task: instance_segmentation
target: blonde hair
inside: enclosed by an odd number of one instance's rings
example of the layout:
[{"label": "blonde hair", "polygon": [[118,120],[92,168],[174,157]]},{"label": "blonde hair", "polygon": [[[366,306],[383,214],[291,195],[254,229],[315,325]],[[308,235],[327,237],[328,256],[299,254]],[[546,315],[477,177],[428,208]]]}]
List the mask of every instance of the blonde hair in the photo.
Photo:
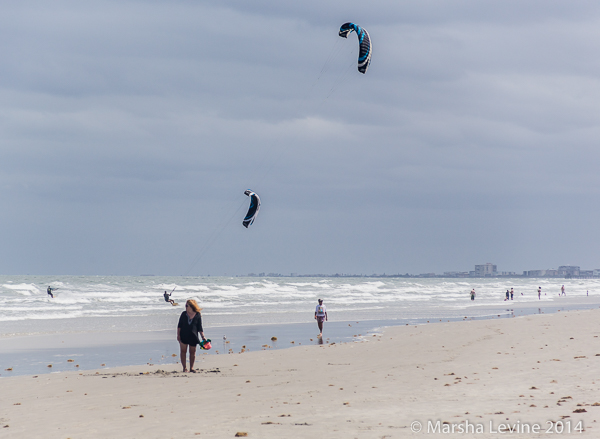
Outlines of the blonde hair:
[{"label": "blonde hair", "polygon": [[186,301],[186,305],[189,305],[194,311],[198,313],[200,312],[202,308],[200,308],[195,300],[191,299],[190,299]]}]

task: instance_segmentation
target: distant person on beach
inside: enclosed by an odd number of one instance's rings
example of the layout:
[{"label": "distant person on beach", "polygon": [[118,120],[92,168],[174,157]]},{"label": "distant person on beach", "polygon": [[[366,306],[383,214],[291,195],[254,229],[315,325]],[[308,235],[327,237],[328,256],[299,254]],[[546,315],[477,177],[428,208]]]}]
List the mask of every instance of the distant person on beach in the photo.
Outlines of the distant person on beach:
[{"label": "distant person on beach", "polygon": [[511,300],[513,300],[514,290],[512,287],[510,291],[510,296]]},{"label": "distant person on beach", "polygon": [[541,287],[538,287],[538,299],[541,300]]},{"label": "distant person on beach", "polygon": [[200,343],[199,334],[202,340],[205,340],[202,325],[201,315],[200,313],[201,309],[195,300],[191,299],[186,301],[185,309],[180,316],[177,328],[177,339],[180,344],[180,355],[183,368],[183,372],[187,372],[186,361],[186,355],[189,346],[190,372],[196,372],[193,368],[195,360],[196,345]]},{"label": "distant person on beach", "polygon": [[562,285],[561,290],[561,295],[562,295],[566,296],[565,289],[564,285]]},{"label": "distant person on beach", "polygon": [[171,294],[167,293],[167,291],[165,291],[163,297],[164,295],[164,298],[165,302],[169,302],[174,305],[174,300],[170,299]]},{"label": "distant person on beach", "polygon": [[508,301],[509,299],[510,294],[509,290],[506,290],[505,297],[505,301]]},{"label": "distant person on beach", "polygon": [[472,302],[474,299],[475,301],[476,292],[475,294],[475,289],[472,289],[471,293],[470,294]]},{"label": "distant person on beach", "polygon": [[54,298],[52,291],[56,289],[55,288],[51,288],[49,285],[47,289],[47,294],[52,298]]},{"label": "distant person on beach", "polygon": [[323,322],[328,320],[327,311],[326,312],[326,307],[323,303],[323,299],[318,299],[318,305],[316,306],[315,315],[314,317],[317,321],[320,332],[317,337],[322,337],[323,327]]}]

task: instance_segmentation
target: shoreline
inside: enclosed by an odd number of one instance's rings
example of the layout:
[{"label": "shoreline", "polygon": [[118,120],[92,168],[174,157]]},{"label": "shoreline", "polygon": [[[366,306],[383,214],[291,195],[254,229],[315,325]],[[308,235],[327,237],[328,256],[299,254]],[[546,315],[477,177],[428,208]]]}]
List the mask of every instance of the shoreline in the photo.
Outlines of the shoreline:
[{"label": "shoreline", "polygon": [[[600,331],[597,324],[600,309],[508,318],[444,322],[434,325],[409,325],[386,328],[382,334],[369,337],[369,341],[251,352],[240,355],[215,355],[203,357],[198,374],[180,373],[178,365],[120,367],[115,369],[14,377],[3,380],[3,407],[0,423],[4,437],[17,438],[26,436],[54,438],[75,437],[97,438],[110,437],[234,437],[237,432],[260,438],[307,438],[325,434],[332,438],[401,438],[441,433],[427,430],[428,425],[456,429],[469,424],[481,426],[482,431],[472,434],[449,433],[449,437],[471,437],[496,438],[502,426],[539,426],[543,430],[538,434],[521,430],[508,435],[521,438],[544,437],[548,428],[582,427],[570,434],[595,438],[600,432],[600,382],[596,373],[600,364]],[[425,429],[418,433],[410,430],[418,425]],[[31,423],[31,413],[35,413],[37,422]]]},{"label": "shoreline", "polygon": [[[14,376],[55,373],[77,370],[82,371],[141,365],[163,366],[176,364],[179,360],[179,347],[175,339],[175,329],[139,332],[130,331],[46,334],[0,337],[0,379]],[[504,319],[539,314],[553,314],[565,311],[581,311],[599,308],[599,303],[580,300],[565,301],[561,304],[546,301],[532,307],[530,302],[521,303],[508,301],[502,306],[491,306],[487,304],[465,308],[462,317],[401,318],[392,320],[330,321],[326,323],[324,337],[320,340],[316,338],[316,322],[280,324],[282,323],[250,324],[231,326],[215,326],[204,329],[208,339],[212,340],[213,348],[209,351],[197,350],[197,358],[200,362],[206,356],[235,354],[266,350],[276,350],[307,345],[334,344],[359,341],[392,327],[454,322]],[[469,311],[474,309],[490,311],[486,314],[469,317]]]}]

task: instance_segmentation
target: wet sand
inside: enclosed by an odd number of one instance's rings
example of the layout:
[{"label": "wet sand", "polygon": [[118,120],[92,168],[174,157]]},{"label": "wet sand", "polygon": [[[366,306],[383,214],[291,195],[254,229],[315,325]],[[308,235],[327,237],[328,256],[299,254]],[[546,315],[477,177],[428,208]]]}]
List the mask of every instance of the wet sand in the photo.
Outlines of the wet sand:
[{"label": "wet sand", "polygon": [[[0,378],[21,375],[31,375],[70,371],[94,370],[101,367],[109,368],[133,365],[171,365],[176,361],[172,355],[180,353],[175,330],[166,331],[85,333],[71,333],[17,336],[0,338]],[[227,327],[210,327],[205,329],[206,336],[211,339],[213,348],[209,351],[198,351],[200,356],[247,352],[352,341],[358,340],[375,332],[380,334],[382,326],[395,325],[396,321],[326,322],[325,337],[319,340],[315,336],[318,331],[316,323],[255,325]]]},{"label": "wet sand", "polygon": [[[154,331],[121,331],[110,328],[101,331],[97,328],[84,332],[53,332],[29,335],[7,333],[0,336],[0,378],[16,376],[109,368],[133,365],[164,365],[174,363],[173,353],[177,354],[179,349],[174,329]],[[237,326],[219,326],[209,325],[205,329],[206,336],[212,339],[213,350],[203,351],[201,355],[217,355],[253,351],[282,349],[304,345],[314,345],[357,341],[381,332],[384,327],[470,320],[511,318],[528,315],[553,313],[568,310],[596,309],[600,307],[600,297],[572,297],[537,303],[515,301],[503,302],[492,306],[479,304],[444,315],[443,310],[431,309],[432,317],[403,316],[392,320],[330,321],[325,324],[325,337],[318,341],[315,336],[316,321],[302,323],[241,325]],[[4,323],[0,328],[0,334],[9,327],[15,322]],[[67,320],[58,326],[69,326]],[[274,335],[278,340],[272,341]]]},{"label": "wet sand", "polygon": [[183,438],[187,437],[226,438],[241,433],[258,438],[299,438],[321,436],[336,438],[393,438],[439,436],[448,437],[498,437],[503,430],[505,436],[526,438],[547,437],[549,429],[578,437],[600,437],[600,379],[597,372],[600,366],[600,310],[563,312],[504,319],[470,321],[394,327],[363,342],[304,346],[288,349],[205,356],[199,364],[199,373],[180,373],[181,365],[137,366],[81,372],[66,372],[1,379],[0,435],[4,437],[87,438]]}]

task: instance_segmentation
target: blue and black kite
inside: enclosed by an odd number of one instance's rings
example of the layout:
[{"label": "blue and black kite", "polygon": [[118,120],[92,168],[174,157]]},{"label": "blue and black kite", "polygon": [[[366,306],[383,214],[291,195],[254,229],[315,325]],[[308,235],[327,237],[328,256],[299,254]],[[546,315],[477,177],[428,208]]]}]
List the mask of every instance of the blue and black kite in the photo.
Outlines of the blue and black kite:
[{"label": "blue and black kite", "polygon": [[358,37],[359,43],[358,71],[364,74],[367,70],[371,61],[372,47],[371,41],[368,33],[365,29],[354,23],[349,22],[342,25],[339,32],[339,37],[347,38],[347,36],[350,32],[355,31]]}]

